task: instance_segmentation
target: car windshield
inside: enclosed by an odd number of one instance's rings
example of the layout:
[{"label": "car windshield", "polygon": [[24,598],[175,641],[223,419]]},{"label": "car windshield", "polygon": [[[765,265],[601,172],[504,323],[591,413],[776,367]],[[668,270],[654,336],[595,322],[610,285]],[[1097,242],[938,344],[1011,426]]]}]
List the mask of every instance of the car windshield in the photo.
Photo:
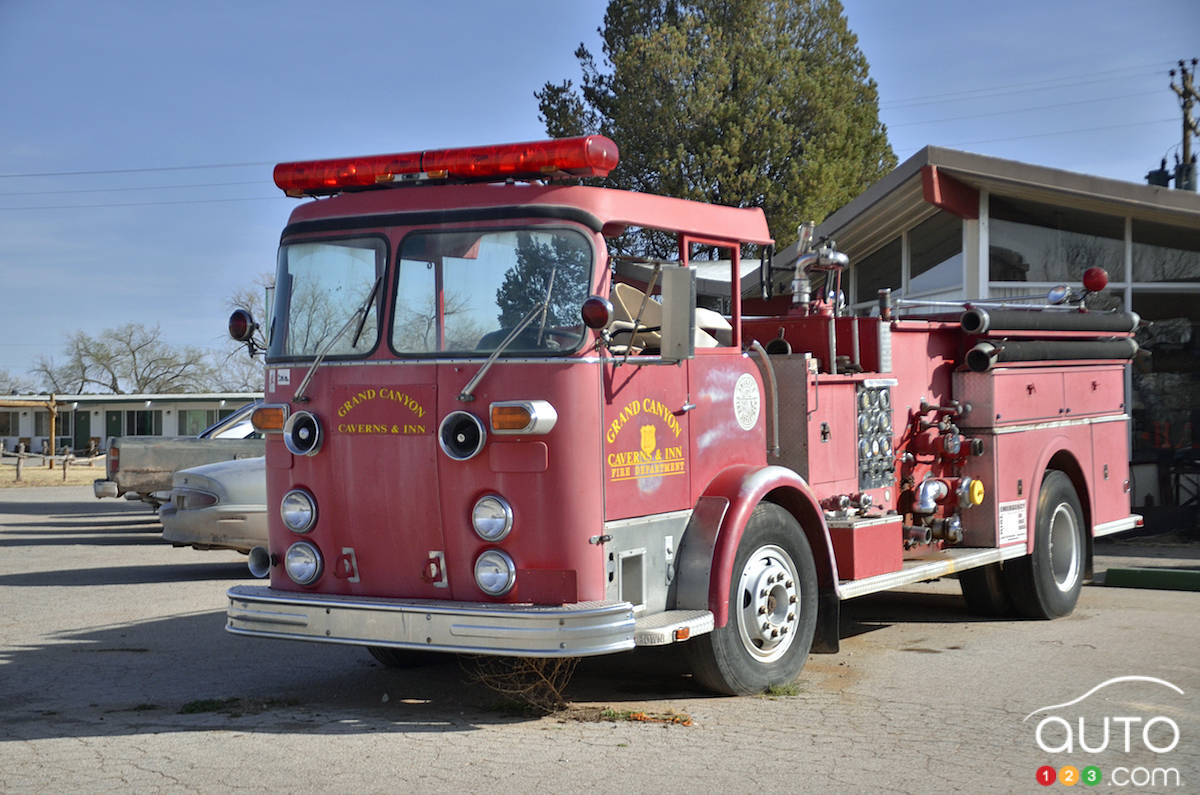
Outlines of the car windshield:
[{"label": "car windshield", "polygon": [[504,349],[505,354],[552,353],[577,349],[585,337],[579,310],[587,296],[591,277],[592,251],[588,238],[573,229],[540,229],[415,232],[404,238],[399,255],[399,271],[391,340],[393,349],[400,354],[445,354],[483,357],[496,350],[516,328],[523,326]]},{"label": "car windshield", "polygon": [[262,438],[262,434],[253,427],[251,416],[254,410],[261,405],[261,401],[256,401],[243,407],[200,432],[199,438],[239,439]]},{"label": "car windshield", "polygon": [[373,350],[378,339],[377,297],[382,291],[375,288],[386,266],[387,244],[382,238],[361,237],[288,244],[280,248],[275,297],[275,307],[269,345],[269,357],[313,358],[329,343],[328,356],[363,356]]}]

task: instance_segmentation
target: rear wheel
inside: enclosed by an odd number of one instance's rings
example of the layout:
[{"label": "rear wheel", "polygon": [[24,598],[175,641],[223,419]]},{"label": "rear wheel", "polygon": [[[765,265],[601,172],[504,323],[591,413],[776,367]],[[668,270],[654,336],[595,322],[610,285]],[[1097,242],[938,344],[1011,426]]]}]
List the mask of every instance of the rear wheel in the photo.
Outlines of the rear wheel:
[{"label": "rear wheel", "polygon": [[1073,485],[1067,475],[1061,471],[1051,470],[1044,476],[1039,493],[1033,550],[1031,555],[1006,563],[1004,569],[1007,584],[1014,605],[1020,614],[1027,617],[1046,619],[1064,616],[1072,612],[1079,596],[1083,578],[1086,550],[1082,509]]},{"label": "rear wheel", "polygon": [[754,508],[739,544],[728,587],[729,613],[726,625],[691,641],[687,648],[696,680],[710,690],[735,695],[758,693],[771,686],[791,683],[799,674],[810,650],[817,617],[816,571],[810,547],[797,521],[780,506],[763,502]]}]

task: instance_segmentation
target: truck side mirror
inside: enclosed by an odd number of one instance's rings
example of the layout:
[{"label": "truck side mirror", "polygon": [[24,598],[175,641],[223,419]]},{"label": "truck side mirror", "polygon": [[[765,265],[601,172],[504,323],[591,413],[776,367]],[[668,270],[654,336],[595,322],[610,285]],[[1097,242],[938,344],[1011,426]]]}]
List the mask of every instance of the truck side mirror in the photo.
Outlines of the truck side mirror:
[{"label": "truck side mirror", "polygon": [[677,362],[694,358],[695,341],[696,273],[694,267],[667,267],[661,270],[663,319],[661,331],[661,358],[665,361]]}]

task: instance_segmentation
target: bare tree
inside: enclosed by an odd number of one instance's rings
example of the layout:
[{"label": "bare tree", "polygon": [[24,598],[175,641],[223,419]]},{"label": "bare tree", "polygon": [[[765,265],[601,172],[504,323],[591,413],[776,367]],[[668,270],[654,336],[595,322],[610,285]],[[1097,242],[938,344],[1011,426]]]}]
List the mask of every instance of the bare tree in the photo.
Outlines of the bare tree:
[{"label": "bare tree", "polygon": [[65,353],[66,363],[58,364],[51,358],[39,357],[34,370],[47,389],[64,394],[108,393],[113,394],[148,393],[173,393],[208,390],[213,382],[213,371],[203,351],[192,346],[176,347],[163,341],[160,327],[131,323],[112,329],[107,329],[94,337],[82,331],[77,331],[68,337]]},{"label": "bare tree", "polygon": [[[243,392],[250,391],[264,391],[264,361],[257,356],[251,356],[245,344],[229,339],[225,347],[213,353],[211,359],[214,378],[213,388],[219,391]],[[264,335],[268,334],[268,304],[274,288],[274,273],[263,272],[257,275],[253,284],[235,291],[230,297],[228,304],[229,310],[242,309],[248,310],[258,324],[264,327]],[[256,336],[256,344],[265,344],[265,339]]]},{"label": "bare tree", "polygon": [[29,394],[34,392],[36,388],[31,380],[13,375],[6,370],[0,369],[0,395],[21,394]]}]

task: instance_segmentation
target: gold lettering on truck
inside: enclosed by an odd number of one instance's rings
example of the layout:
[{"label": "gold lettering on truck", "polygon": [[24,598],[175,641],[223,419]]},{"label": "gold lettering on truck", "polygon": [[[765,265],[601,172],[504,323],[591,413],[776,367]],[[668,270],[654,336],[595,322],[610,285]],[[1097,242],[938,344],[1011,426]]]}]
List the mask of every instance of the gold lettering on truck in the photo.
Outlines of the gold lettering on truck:
[{"label": "gold lettering on truck", "polygon": [[[347,421],[335,425],[338,433],[350,435],[421,435],[429,433],[428,425],[422,421],[426,415],[427,409],[420,401],[404,391],[387,387],[361,389],[341,403],[337,409],[337,417]],[[380,422],[378,417],[371,417],[371,421],[351,421],[350,415],[360,407],[377,407],[384,405],[390,410],[398,405],[412,414],[410,421],[400,423]],[[367,414],[378,414],[376,410]]]},{"label": "gold lettering on truck", "polygon": [[[607,453],[606,460],[609,472],[609,480],[613,482],[680,475],[687,473],[683,446],[669,444],[681,437],[682,429],[675,415],[664,403],[648,398],[626,404],[606,429],[606,443],[622,448]],[[621,431],[636,418],[645,421],[638,426],[636,434],[621,435]],[[668,440],[663,447],[660,437]],[[619,444],[617,439],[630,439]]]}]

